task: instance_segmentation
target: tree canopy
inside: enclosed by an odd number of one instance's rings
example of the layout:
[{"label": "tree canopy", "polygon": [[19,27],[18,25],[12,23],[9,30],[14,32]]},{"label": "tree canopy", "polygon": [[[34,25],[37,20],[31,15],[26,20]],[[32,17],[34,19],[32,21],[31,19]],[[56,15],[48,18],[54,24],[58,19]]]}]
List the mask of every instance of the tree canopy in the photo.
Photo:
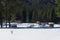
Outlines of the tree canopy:
[{"label": "tree canopy", "polygon": [[[0,3],[1,4],[0,7],[1,9],[2,7],[1,11],[3,15],[2,16],[6,18],[9,18],[10,15],[12,18],[12,20],[14,20],[16,16],[14,16],[18,13],[20,13],[22,15],[24,8],[27,14],[26,19],[29,20],[28,17],[30,16],[28,16],[30,11],[33,10],[32,13],[32,18],[33,22],[35,20],[40,20],[44,19],[48,21],[51,21],[52,19],[52,14],[57,14],[57,17],[60,17],[60,0],[1,0]],[[54,15],[53,15],[54,17],[56,16]],[[57,6],[56,7],[56,5],[57,5]],[[54,10],[54,11],[53,12],[53,10]],[[6,15],[7,15],[7,16],[6,17]]]}]

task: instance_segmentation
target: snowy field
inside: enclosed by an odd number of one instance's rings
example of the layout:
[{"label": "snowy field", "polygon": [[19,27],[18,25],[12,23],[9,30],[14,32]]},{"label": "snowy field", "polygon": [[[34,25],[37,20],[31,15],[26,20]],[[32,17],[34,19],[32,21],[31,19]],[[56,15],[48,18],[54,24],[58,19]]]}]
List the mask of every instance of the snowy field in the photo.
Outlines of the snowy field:
[{"label": "snowy field", "polygon": [[0,29],[0,40],[60,40],[60,29]]}]

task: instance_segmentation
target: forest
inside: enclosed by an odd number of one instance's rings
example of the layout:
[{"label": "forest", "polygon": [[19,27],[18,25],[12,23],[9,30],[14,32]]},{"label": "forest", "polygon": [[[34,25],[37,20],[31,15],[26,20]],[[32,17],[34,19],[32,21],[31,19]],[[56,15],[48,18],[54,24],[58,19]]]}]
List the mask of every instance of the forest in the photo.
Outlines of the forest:
[{"label": "forest", "polygon": [[60,21],[60,0],[0,0],[0,21],[8,20],[13,22],[18,19],[23,21],[24,22],[34,22],[38,20],[40,21],[45,20],[48,22],[52,21],[55,22],[60,22],[59,19]]}]

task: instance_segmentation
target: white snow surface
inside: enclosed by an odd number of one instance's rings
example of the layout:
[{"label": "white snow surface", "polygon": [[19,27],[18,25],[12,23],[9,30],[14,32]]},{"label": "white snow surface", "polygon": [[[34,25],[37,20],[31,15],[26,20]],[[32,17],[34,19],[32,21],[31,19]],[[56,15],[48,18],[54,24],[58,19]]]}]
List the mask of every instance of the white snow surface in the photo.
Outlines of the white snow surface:
[{"label": "white snow surface", "polygon": [[0,40],[60,40],[60,29],[0,29]]}]

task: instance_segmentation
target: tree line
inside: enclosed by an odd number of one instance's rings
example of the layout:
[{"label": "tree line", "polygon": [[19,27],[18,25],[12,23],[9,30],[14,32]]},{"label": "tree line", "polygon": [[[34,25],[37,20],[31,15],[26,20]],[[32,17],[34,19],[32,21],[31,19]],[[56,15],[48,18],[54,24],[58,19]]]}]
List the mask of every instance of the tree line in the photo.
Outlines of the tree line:
[{"label": "tree line", "polygon": [[[1,15],[0,15],[0,19],[2,18],[4,20],[6,19],[7,20],[15,21],[16,17],[17,14],[20,14],[20,17],[21,15],[26,16],[25,19],[22,19],[24,21],[25,20],[26,22],[29,22],[29,20],[31,21],[32,20],[32,21],[40,20],[41,22],[42,20],[46,20],[46,21],[55,21],[55,20],[60,18],[60,0],[49,0],[49,1],[48,0],[0,0],[0,13]],[[25,11],[25,12],[24,12]],[[23,14],[24,14],[24,15]],[[26,14],[26,15],[25,15]],[[32,15],[32,16],[31,15]],[[30,18],[30,19],[29,19]]]}]

